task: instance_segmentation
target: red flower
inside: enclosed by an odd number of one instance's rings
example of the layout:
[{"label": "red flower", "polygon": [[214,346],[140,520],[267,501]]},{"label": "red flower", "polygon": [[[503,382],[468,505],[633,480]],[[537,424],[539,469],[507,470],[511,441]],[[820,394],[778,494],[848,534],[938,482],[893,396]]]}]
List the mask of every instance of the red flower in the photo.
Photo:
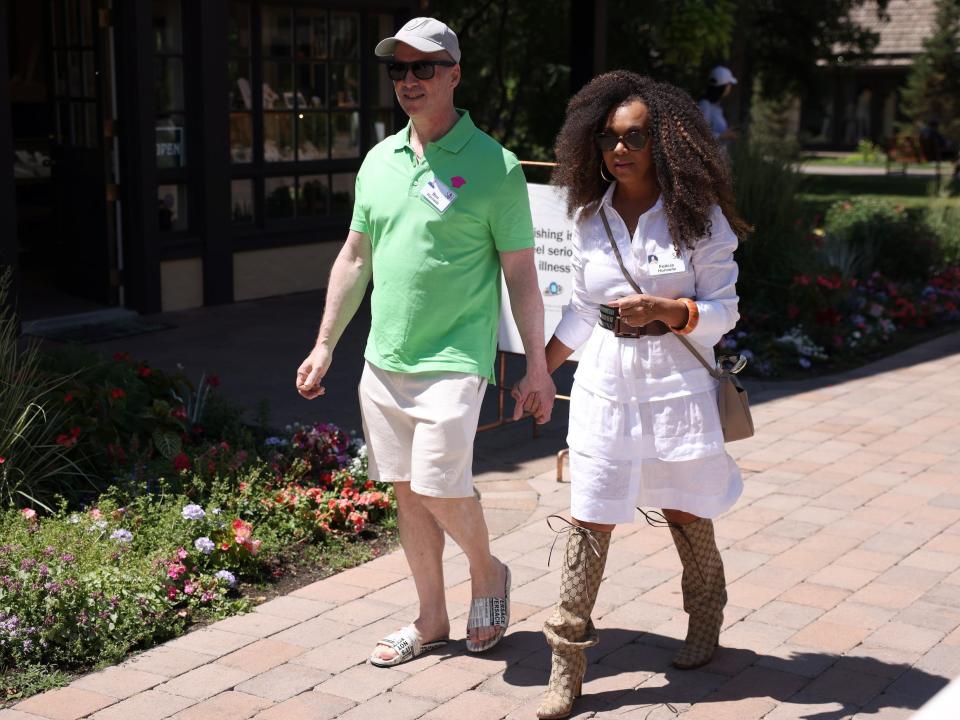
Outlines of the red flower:
[{"label": "red flower", "polygon": [[1,465],[5,462],[5,458],[1,456],[0,457],[0,465]]},{"label": "red flower", "polygon": [[112,388],[109,393],[112,400],[118,400],[123,398],[126,394],[124,390],[120,388]]},{"label": "red flower", "polygon": [[56,443],[65,447],[73,447],[77,442],[81,431],[79,427],[73,427],[68,434],[60,434],[56,439]]},{"label": "red flower", "polygon": [[[787,314],[790,319],[795,319],[800,313],[800,309],[796,305],[790,304],[787,307]],[[368,482],[372,488],[372,482],[368,481]]]},{"label": "red flower", "polygon": [[152,369],[146,365],[141,365],[138,370],[138,376],[145,379],[152,375]]},{"label": "red flower", "polygon": [[131,355],[127,352],[116,352],[113,357],[114,361],[119,362],[129,361],[131,359]]},{"label": "red flower", "polygon": [[211,387],[218,387],[220,384],[220,380],[218,376],[214,374],[209,374],[206,379],[206,383]]},{"label": "red flower", "polygon": [[71,392],[67,392],[65,396],[63,401],[65,404],[69,404],[71,402],[75,399],[73,393]]},{"label": "red flower", "polygon": [[178,407],[171,410],[171,417],[178,420],[187,420],[187,412],[185,406],[182,405]]},{"label": "red flower", "polygon": [[173,460],[174,468],[178,471],[182,471],[190,469],[191,463],[189,456],[185,452],[181,452],[175,456]]}]

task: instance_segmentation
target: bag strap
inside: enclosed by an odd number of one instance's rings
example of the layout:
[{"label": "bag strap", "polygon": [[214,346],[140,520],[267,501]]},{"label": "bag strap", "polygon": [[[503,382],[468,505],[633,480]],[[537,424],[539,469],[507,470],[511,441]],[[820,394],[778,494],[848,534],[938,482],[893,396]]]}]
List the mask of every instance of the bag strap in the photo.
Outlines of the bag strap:
[{"label": "bag strap", "polygon": [[[602,203],[601,204],[599,210],[602,222],[621,271],[624,276],[634,290],[639,294],[646,294],[643,289],[639,286],[626,268],[619,249],[614,237]],[[712,367],[684,336],[674,333],[674,335],[696,358],[703,366],[714,378],[719,379],[726,376],[725,372]]]}]

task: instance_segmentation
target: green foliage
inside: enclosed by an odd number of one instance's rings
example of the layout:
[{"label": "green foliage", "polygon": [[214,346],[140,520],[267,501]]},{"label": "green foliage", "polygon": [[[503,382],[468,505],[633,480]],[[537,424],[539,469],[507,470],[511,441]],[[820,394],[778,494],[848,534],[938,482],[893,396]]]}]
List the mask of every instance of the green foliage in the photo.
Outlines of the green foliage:
[{"label": "green foliage", "polygon": [[856,152],[852,154],[843,160],[844,164],[849,164],[853,165],[862,164],[876,164],[885,161],[885,154],[882,148],[867,138],[861,138],[858,143]]},{"label": "green foliage", "polygon": [[792,98],[788,95],[775,99],[765,98],[760,91],[761,81],[759,77],[754,81],[754,88],[751,98],[748,140],[753,149],[764,155],[793,160],[799,156],[800,147],[795,133],[791,131],[788,119]]},{"label": "green foliage", "polygon": [[704,67],[728,57],[736,23],[736,4],[730,0],[685,0],[678,2],[639,3],[629,0],[614,0],[608,4],[609,17],[608,21],[607,66],[611,68],[625,68],[673,82],[692,91],[695,96],[701,91],[705,76]]},{"label": "green foliage", "polygon": [[[819,60],[834,65],[838,54],[854,57],[869,53],[879,41],[879,35],[860,26],[851,19],[850,11],[866,4],[865,0],[806,0],[800,3],[793,0],[748,0],[739,4],[737,23],[743,34],[743,50],[747,66],[763,69],[761,91],[767,97],[780,97],[783,93],[815,88]],[[882,18],[888,0],[876,2],[878,16]]]},{"label": "green foliage", "polygon": [[901,91],[903,111],[916,127],[920,127],[930,120],[939,120],[941,134],[956,141],[960,141],[960,0],[937,0],[937,10],[933,34],[923,42],[924,52],[914,60],[909,73],[906,86]]},{"label": "green foliage", "polygon": [[960,265],[960,207],[955,203],[939,201],[931,204],[924,213],[925,222],[938,239],[939,249],[942,256],[942,266]]},{"label": "green foliage", "polygon": [[875,271],[895,280],[923,280],[940,263],[940,253],[937,238],[921,217],[906,212],[903,208],[881,200],[855,198],[835,204],[827,211],[824,228],[827,239],[823,247],[827,265],[839,271],[844,278],[858,277],[862,278]]},{"label": "green foliage", "polygon": [[480,4],[461,0],[435,0],[424,13],[440,18],[457,32],[463,52],[463,77],[456,97],[457,105],[468,109],[477,125],[492,135],[523,159],[551,159],[554,140],[563,118],[563,110],[569,97],[569,11],[567,3],[513,2],[509,0],[489,0]]},{"label": "green foliage", "polygon": [[738,288],[745,314],[781,312],[784,305],[784,293],[794,275],[814,264],[814,248],[800,222],[800,210],[795,198],[802,179],[787,159],[767,155],[749,143],[738,143],[733,149],[731,159],[738,211],[754,228],[753,233],[742,242],[737,252],[737,260],[740,269]]},{"label": "green foliage", "polygon": [[67,685],[72,678],[68,674],[50,666],[31,664],[25,664],[0,674],[0,703],[14,701],[55,688]]},{"label": "green foliage", "polygon": [[7,505],[28,501],[40,507],[56,492],[68,492],[72,486],[84,483],[87,477],[82,468],[70,457],[66,439],[58,437],[65,417],[57,393],[70,376],[45,375],[41,370],[39,347],[31,342],[22,347],[18,341],[19,327],[8,301],[12,273],[6,268],[0,271],[0,503]]}]

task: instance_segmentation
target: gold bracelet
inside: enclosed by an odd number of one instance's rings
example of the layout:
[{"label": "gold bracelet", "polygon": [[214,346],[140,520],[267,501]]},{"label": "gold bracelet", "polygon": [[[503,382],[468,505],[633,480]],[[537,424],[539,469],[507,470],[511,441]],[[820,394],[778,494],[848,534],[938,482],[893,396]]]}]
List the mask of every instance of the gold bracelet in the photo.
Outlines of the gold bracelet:
[{"label": "gold bracelet", "polygon": [[688,334],[694,330],[697,326],[699,321],[699,309],[696,302],[688,298],[678,298],[687,308],[688,312],[688,316],[686,324],[679,328],[670,327],[671,331],[679,335],[683,335]]}]

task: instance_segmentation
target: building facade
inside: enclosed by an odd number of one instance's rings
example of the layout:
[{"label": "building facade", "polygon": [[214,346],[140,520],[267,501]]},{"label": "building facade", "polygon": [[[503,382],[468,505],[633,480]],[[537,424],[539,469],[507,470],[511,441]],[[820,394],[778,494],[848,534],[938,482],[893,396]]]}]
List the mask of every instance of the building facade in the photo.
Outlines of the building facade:
[{"label": "building facade", "polygon": [[13,176],[0,179],[0,264],[15,266],[24,319],[121,306],[147,314],[321,288],[348,227],[356,173],[368,148],[401,126],[390,83],[373,55],[374,44],[416,13],[417,4],[401,0],[0,0],[0,42],[5,44],[0,63],[0,151],[14,157]]},{"label": "building facade", "polygon": [[936,14],[936,3],[932,0],[889,0],[883,15],[878,16],[876,1],[870,0],[862,5],[851,10],[850,17],[857,25],[877,33],[879,41],[871,54],[865,57],[848,56],[838,49],[832,62],[821,66],[818,75],[818,87],[803,98],[800,126],[800,140],[808,147],[847,150],[855,148],[860,140],[866,139],[883,146],[896,135],[898,124],[907,121],[900,108],[900,94],[914,60],[923,50],[923,41],[933,33]]}]

